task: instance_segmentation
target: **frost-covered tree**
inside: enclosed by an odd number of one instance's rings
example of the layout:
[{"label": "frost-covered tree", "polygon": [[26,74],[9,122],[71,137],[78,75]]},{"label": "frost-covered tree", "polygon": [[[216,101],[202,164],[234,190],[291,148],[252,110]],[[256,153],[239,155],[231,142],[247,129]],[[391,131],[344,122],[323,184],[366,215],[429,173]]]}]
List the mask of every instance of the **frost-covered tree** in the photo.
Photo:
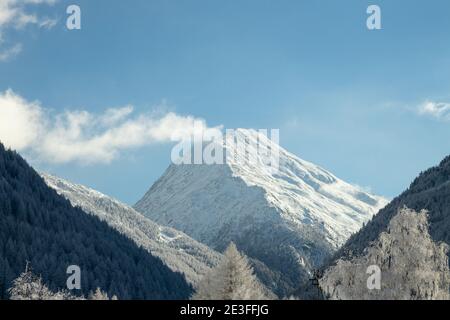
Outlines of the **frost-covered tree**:
[{"label": "frost-covered tree", "polygon": [[81,297],[72,295],[68,290],[62,290],[55,293],[53,293],[51,298],[49,299],[52,300],[86,300],[82,295]]},{"label": "frost-covered tree", "polygon": [[80,297],[73,296],[70,292],[66,290],[62,290],[57,292],[52,292],[43,282],[42,278],[38,276],[33,273],[31,268],[27,263],[26,269],[20,276],[13,281],[13,286],[9,290],[11,300],[84,300],[84,298]]},{"label": "frost-covered tree", "polygon": [[11,300],[49,300],[52,296],[51,292],[43,283],[41,278],[33,274],[28,264],[27,263],[26,269],[18,278],[13,281],[13,286],[9,290]]},{"label": "frost-covered tree", "polygon": [[[330,299],[356,299],[409,300],[418,300],[427,299],[446,300],[450,299],[449,291],[450,285],[450,277],[448,259],[448,245],[444,243],[437,243],[430,237],[427,213],[424,209],[418,213],[405,207],[399,210],[396,216],[392,218],[386,231],[381,233],[377,240],[371,243],[362,254],[347,260],[339,259],[334,266],[327,269],[319,284]],[[377,288],[369,286],[371,276],[376,268],[379,272],[379,284]]]},{"label": "frost-covered tree", "polygon": [[[32,272],[31,268],[27,264],[26,270],[18,278],[13,281],[13,287],[9,289],[10,297],[11,300],[86,300],[85,298],[72,295],[68,290],[64,290],[53,292],[43,283],[42,278],[37,276]],[[89,300],[110,300],[107,293],[98,288],[89,295]],[[111,300],[119,300],[115,294]]]},{"label": "frost-covered tree", "polygon": [[203,278],[198,285],[196,292],[192,298],[194,300],[260,300],[269,298],[265,289],[260,283],[254,274],[253,270],[245,256],[238,251],[234,243],[231,243],[226,250],[222,259],[218,266],[213,269],[207,274]]},{"label": "frost-covered tree", "polygon": [[[95,292],[91,292],[91,293],[89,296],[89,300],[110,300],[107,293],[103,291],[99,288],[97,288]],[[113,299],[117,300],[117,297],[114,296]]]},{"label": "frost-covered tree", "polygon": [[381,233],[386,231],[392,218],[397,215],[398,208],[405,206],[413,210],[418,211],[425,209],[428,211],[429,233],[434,242],[443,242],[450,245],[450,156],[447,156],[439,165],[426,170],[419,175],[402,194],[396,197],[384,208],[379,211],[365,227],[355,234],[351,236],[345,245],[335,255],[334,260],[341,258],[348,259],[351,252],[354,255],[360,255],[369,244],[377,239]]}]

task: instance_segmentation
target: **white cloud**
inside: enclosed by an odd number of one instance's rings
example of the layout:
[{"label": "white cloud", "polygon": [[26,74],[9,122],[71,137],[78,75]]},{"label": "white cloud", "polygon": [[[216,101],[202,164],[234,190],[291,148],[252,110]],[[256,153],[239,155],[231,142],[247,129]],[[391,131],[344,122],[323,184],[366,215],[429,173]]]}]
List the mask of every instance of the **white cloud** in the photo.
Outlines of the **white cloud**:
[{"label": "white cloud", "polygon": [[132,105],[121,108],[109,109],[102,114],[94,114],[87,111],[69,111],[55,115],[43,107],[37,102],[29,102],[10,90],[9,90],[0,94],[0,139],[7,147],[33,154],[43,161],[54,163],[76,162],[85,164],[108,163],[117,158],[123,150],[140,148],[153,144],[180,140],[199,131],[215,130],[219,128],[208,128],[205,121],[191,116],[181,116],[171,112],[160,116],[153,113],[134,115]]},{"label": "white cloud", "polygon": [[426,115],[430,116],[439,120],[448,121],[450,121],[450,103],[434,102],[428,101],[419,106],[418,111],[419,115]]},{"label": "white cloud", "polygon": [[57,25],[58,20],[56,19],[45,18],[39,21],[39,27],[47,29],[50,29]]},{"label": "white cloud", "polygon": [[35,24],[39,26],[47,25],[51,19],[47,18],[42,18],[38,17],[35,13],[30,13],[28,8],[32,5],[52,5],[56,3],[56,0],[0,0],[0,28],[5,28],[11,26],[19,28],[25,26],[29,24]]},{"label": "white cloud", "polygon": [[3,143],[16,149],[21,150],[33,144],[40,134],[42,126],[41,121],[43,117],[41,107],[36,103],[29,103],[9,90],[4,93],[0,94],[0,138]]},{"label": "white cloud", "polygon": [[36,5],[53,5],[58,0],[0,0],[0,62],[5,61],[21,52],[22,45],[19,43],[12,44],[8,48],[1,44],[5,41],[4,33],[9,28],[21,29],[29,25],[34,25],[40,28],[50,29],[56,25],[57,20],[46,17],[41,17],[32,12]]},{"label": "white cloud", "polygon": [[107,110],[106,111],[100,118],[101,122],[105,125],[113,125],[129,116],[133,111],[133,107],[130,105],[125,107],[119,108],[111,108]]},{"label": "white cloud", "polygon": [[3,62],[8,60],[19,54],[22,50],[22,46],[20,43],[13,46],[0,51],[0,62]]}]

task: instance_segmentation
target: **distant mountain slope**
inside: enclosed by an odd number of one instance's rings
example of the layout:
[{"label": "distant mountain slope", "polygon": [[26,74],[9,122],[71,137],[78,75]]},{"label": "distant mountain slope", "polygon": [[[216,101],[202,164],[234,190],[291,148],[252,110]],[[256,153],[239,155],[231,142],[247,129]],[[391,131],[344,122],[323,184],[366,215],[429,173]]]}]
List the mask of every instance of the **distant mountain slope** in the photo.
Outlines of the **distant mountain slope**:
[{"label": "distant mountain slope", "polygon": [[368,193],[339,179],[324,169],[296,157],[254,130],[237,130],[236,142],[245,144],[250,153],[255,154],[251,148],[258,144],[268,150],[279,151],[280,161],[279,172],[271,172],[264,164],[264,160],[258,154],[255,162],[238,162],[235,157],[237,144],[226,141],[224,146],[227,151],[226,165],[171,165],[164,174],[134,207],[158,223],[176,228],[217,250],[222,250],[232,241],[255,262],[256,269],[262,281],[279,295],[285,295],[309,277],[311,270],[321,264],[341,245],[382,207],[386,204],[386,200]]},{"label": "distant mountain slope", "polygon": [[[419,213],[403,208],[392,218],[386,231],[381,233],[376,241],[370,244],[364,251],[361,256],[357,256],[347,260],[338,260],[334,265],[327,269],[320,281],[320,285],[330,299],[357,300],[417,300],[429,299],[446,300],[450,299],[449,289],[450,279],[448,260],[448,245],[441,243],[434,243],[428,233],[427,212],[423,211]],[[379,288],[372,286],[368,288],[367,282],[372,285],[377,283],[368,277],[376,270],[370,270],[370,266],[376,266],[380,272]]]},{"label": "distant mountain slope", "polygon": [[0,143],[0,298],[8,298],[6,291],[10,286],[12,280],[25,270],[26,261],[30,262],[36,274],[40,274],[51,289],[65,288],[67,277],[66,270],[69,265],[78,265],[81,269],[81,293],[85,294],[99,287],[108,292],[109,296],[116,295],[122,299],[180,299],[189,297],[192,291],[184,276],[169,269],[160,259],[153,256],[130,240],[95,217],[73,207],[70,202],[48,187],[44,181],[17,153],[5,150]]},{"label": "distant mountain slope", "polygon": [[157,256],[173,270],[184,273],[189,281],[195,285],[205,273],[219,262],[221,255],[208,247],[194,240],[181,232],[169,227],[160,226],[150,220],[130,207],[101,193],[83,186],[72,183],[57,177],[42,173],[42,176],[50,187],[54,189],[61,195],[67,198],[74,206],[78,206],[87,212],[93,214],[106,223],[131,239],[154,255]]},{"label": "distant mountain slope", "polygon": [[416,211],[421,211],[423,208],[429,212],[429,231],[432,238],[435,242],[444,242],[450,245],[450,156],[444,159],[438,166],[429,169],[419,175],[412,183],[409,188],[396,198],[384,208],[363,228],[349,239],[347,243],[337,252],[335,258],[345,258],[351,255],[360,255],[367,246],[379,236],[381,232],[386,231],[388,225],[397,212],[398,208],[405,206]]}]

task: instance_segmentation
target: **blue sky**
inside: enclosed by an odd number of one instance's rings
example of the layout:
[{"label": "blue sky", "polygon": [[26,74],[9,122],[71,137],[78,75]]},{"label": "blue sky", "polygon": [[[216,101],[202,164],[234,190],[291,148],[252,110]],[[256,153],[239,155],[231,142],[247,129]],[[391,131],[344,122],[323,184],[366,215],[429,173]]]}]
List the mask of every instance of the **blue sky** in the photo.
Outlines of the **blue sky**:
[{"label": "blue sky", "polygon": [[[450,3],[444,0],[422,1],[305,0],[285,1],[246,0],[234,1],[200,0],[62,1],[17,5],[29,15],[34,15],[39,20],[19,26],[12,20],[1,25],[1,3],[15,0],[0,0],[0,94],[10,89],[9,99],[29,104],[39,100],[40,109],[55,114],[82,109],[99,116],[109,109],[132,105],[135,115],[152,113],[161,114],[171,111],[182,117],[203,118],[209,126],[222,125],[226,128],[280,128],[280,144],[300,157],[321,165],[346,181],[371,188],[373,192],[392,198],[403,190],[419,172],[437,163],[450,152],[450,40]],[[137,201],[170,163],[171,143],[160,141],[149,145],[122,150],[106,163],[85,163],[76,160],[55,162],[39,158],[25,148],[21,152],[38,168],[89,186],[129,203]],[[82,14],[82,29],[70,31],[65,27],[66,9],[69,4],[79,4]],[[382,30],[369,31],[366,26],[368,4],[378,4],[382,12]]]}]

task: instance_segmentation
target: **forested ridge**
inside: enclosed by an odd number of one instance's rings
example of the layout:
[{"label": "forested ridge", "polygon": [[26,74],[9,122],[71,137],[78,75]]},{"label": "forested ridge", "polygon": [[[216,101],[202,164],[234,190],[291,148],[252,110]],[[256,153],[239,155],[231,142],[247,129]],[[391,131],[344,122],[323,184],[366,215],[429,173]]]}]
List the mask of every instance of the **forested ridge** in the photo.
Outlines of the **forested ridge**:
[{"label": "forested ridge", "polygon": [[337,252],[335,259],[340,257],[347,258],[353,255],[360,255],[367,246],[372,242],[376,240],[380,233],[386,230],[391,219],[397,214],[397,210],[405,206],[418,212],[423,209],[428,210],[429,231],[432,239],[436,242],[444,242],[450,245],[450,156],[448,156],[439,163],[439,165],[431,168],[423,172],[411,183],[410,187],[392,201],[376,215],[374,216],[370,222],[357,233],[350,237],[346,244]]},{"label": "forested ridge", "polygon": [[46,285],[53,290],[65,289],[67,277],[66,270],[69,265],[78,265],[81,269],[81,291],[73,293],[85,295],[99,287],[111,296],[116,295],[121,299],[184,299],[191,295],[192,289],[183,276],[170,270],[160,259],[153,256],[143,249],[136,246],[134,242],[119,233],[97,218],[84,212],[79,208],[74,208],[68,201],[46,185],[44,181],[24,159],[15,152],[8,150],[0,142],[0,300],[9,298],[7,291],[13,281],[24,271],[27,261],[32,266],[35,273],[41,276]]}]

